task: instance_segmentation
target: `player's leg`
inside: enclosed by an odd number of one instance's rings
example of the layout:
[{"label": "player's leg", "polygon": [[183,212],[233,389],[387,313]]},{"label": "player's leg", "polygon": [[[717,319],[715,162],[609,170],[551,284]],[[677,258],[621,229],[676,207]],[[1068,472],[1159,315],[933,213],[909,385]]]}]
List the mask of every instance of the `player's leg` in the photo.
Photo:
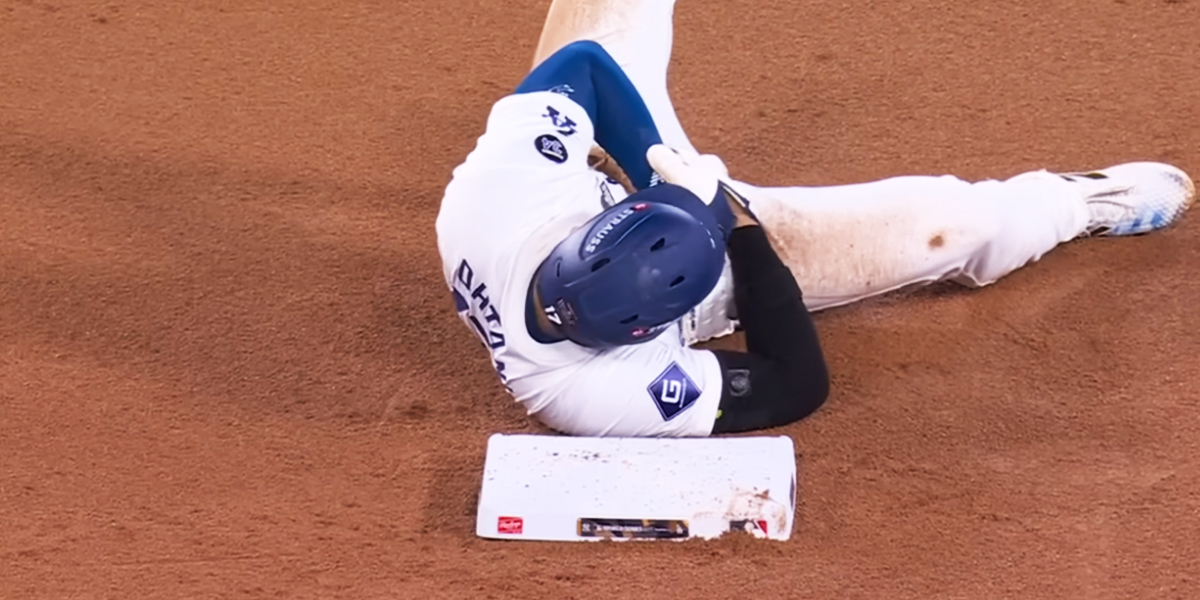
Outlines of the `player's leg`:
[{"label": "player's leg", "polygon": [[953,177],[915,177],[894,178],[870,183],[825,187],[758,188],[743,184],[738,187],[748,197],[804,291],[806,303],[813,310],[837,306],[901,288],[950,279],[982,285],[1036,259],[1060,243],[1081,234],[1087,222],[1086,206],[1066,181],[1056,177],[1019,177],[1007,182],[987,181],[973,184]]},{"label": "player's leg", "polygon": [[[765,188],[734,181],[733,186],[749,199],[784,264],[793,272],[809,310],[831,308],[902,288],[951,279],[986,283],[1040,255],[1064,240],[1077,236],[1086,222],[1081,201],[1060,188],[1068,182],[983,182],[974,184],[952,177],[910,176],[842,186]],[[689,341],[704,341],[733,331],[729,304],[714,302],[701,305],[694,326],[684,329]]]},{"label": "player's leg", "polygon": [[686,151],[695,152],[677,117],[667,90],[667,70],[672,49],[674,0],[554,0],[549,10],[534,58],[534,66],[571,42],[582,40],[596,41],[613,57],[634,84],[650,112],[665,144]]},{"label": "player's leg", "polygon": [[1153,163],[1132,163],[1085,174],[1063,175],[1041,171],[1026,173],[1007,180],[969,183],[953,177],[903,177],[855,185],[824,187],[761,188],[737,183],[773,236],[780,254],[804,290],[806,303],[812,310],[836,306],[905,287],[950,279],[971,286],[986,285],[1038,259],[1058,245],[1086,233],[1124,235],[1149,231],[1173,222],[1192,202],[1196,190],[1187,175],[1172,166]]}]

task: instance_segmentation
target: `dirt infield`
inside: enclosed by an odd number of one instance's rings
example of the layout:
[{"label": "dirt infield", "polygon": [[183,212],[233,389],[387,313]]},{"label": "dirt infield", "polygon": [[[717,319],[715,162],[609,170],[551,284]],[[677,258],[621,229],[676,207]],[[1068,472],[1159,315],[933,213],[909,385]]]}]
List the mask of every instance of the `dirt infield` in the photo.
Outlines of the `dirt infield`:
[{"label": "dirt infield", "polygon": [[[191,3],[0,1],[0,599],[30,598],[888,598],[1196,598],[1200,585],[1200,213],[1171,230],[1137,238],[1075,241],[986,290],[936,287],[819,314],[835,385],[829,404],[809,420],[775,432],[795,439],[803,478],[796,530],[786,544],[736,539],[678,544],[556,544],[488,542],[473,537],[473,518],[486,437],[492,432],[538,431],[500,387],[472,336],[457,321],[442,281],[432,227],[443,187],[483,127],[489,106],[514,86],[529,65],[548,0],[408,0],[397,2],[214,0]],[[975,3],[929,0],[883,3],[679,0],[671,84],[681,119],[699,148],[722,155],[741,179],[765,185],[851,183],[902,174],[951,173],[967,178],[1006,177],[1032,168],[1081,169],[1135,159],[1166,160],[1200,176],[1200,1],[1050,0]]]}]

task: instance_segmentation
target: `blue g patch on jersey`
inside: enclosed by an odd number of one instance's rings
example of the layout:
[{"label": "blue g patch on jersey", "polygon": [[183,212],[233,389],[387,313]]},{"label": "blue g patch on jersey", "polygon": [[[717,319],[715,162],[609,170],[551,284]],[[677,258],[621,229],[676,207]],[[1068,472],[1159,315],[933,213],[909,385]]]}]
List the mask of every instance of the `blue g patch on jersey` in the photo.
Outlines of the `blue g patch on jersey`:
[{"label": "blue g patch on jersey", "polygon": [[672,362],[670,366],[662,373],[648,386],[647,390],[654,401],[664,420],[669,421],[695,403],[700,396],[702,392],[697,386],[676,363]]}]

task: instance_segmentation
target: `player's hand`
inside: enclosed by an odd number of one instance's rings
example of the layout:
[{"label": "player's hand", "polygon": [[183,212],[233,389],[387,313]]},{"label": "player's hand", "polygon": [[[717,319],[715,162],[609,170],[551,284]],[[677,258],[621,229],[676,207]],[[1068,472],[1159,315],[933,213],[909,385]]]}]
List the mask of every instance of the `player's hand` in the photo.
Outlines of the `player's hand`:
[{"label": "player's hand", "polygon": [[727,183],[729,177],[727,168],[721,159],[714,155],[686,154],[663,145],[654,145],[647,150],[647,159],[651,166],[666,182],[679,185],[692,192],[707,204],[717,201],[728,201],[735,218],[735,227],[760,224],[749,208],[749,201]]},{"label": "player's hand", "polygon": [[677,185],[689,190],[707,204],[711,204],[717,197],[719,177],[728,175],[720,158],[713,156],[706,158],[696,154],[687,157],[682,153],[662,144],[655,144],[647,150],[647,161],[665,182]]}]

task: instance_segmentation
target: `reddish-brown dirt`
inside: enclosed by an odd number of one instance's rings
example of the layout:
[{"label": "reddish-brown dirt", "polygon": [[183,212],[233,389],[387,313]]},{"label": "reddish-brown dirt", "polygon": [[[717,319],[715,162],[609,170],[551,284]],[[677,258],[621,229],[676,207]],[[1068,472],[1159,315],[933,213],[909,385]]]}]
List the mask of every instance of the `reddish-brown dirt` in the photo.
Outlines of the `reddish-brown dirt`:
[{"label": "reddish-brown dirt", "polygon": [[[471,335],[457,322],[441,280],[432,227],[443,187],[480,132],[490,104],[514,86],[529,65],[548,0],[461,0],[133,3],[122,0],[0,0],[0,598],[1023,598],[1196,598],[1200,588],[1200,213],[1165,232],[1137,238],[1076,241],[986,290],[937,287],[818,315],[836,386],[829,404],[811,419],[777,431],[797,442],[803,494],[794,535],[786,544],[737,539],[677,544],[553,544],[485,541],[473,537],[473,518],[486,438],[492,432],[540,431],[504,393]],[[978,3],[927,0],[887,3],[682,0],[677,10],[673,94],[682,119],[700,149],[721,154],[741,178],[763,184],[835,184],[922,172],[1001,178],[1032,168],[1080,169],[1136,159],[1167,160],[1200,175],[1200,1],[1052,0]]]}]

